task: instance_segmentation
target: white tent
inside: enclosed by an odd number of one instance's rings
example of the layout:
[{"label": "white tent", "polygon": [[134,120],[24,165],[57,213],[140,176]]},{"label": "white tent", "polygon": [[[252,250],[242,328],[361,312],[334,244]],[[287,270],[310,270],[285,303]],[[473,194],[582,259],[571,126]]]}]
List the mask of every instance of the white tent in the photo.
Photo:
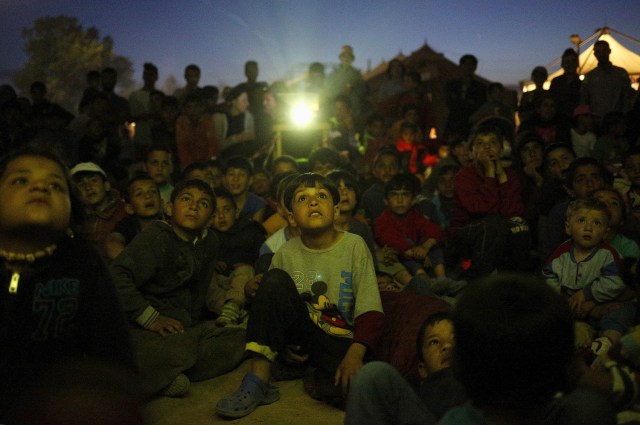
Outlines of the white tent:
[{"label": "white tent", "polygon": [[[628,49],[618,42],[610,33],[613,31],[620,35],[637,44],[640,51],[640,41],[634,39],[630,37],[606,27],[597,30],[593,35],[579,45],[580,49],[578,73],[582,76],[590,71],[597,66],[597,60],[593,53],[595,41],[603,40],[609,44],[611,50],[610,59],[613,65],[625,68],[630,75],[636,89],[640,75],[640,54]],[[560,66],[561,58],[558,58],[546,67],[551,72],[544,86],[547,90],[552,79],[560,75],[564,72]],[[532,81],[527,80],[522,82],[522,91],[525,92],[534,88]],[[583,51],[582,47],[588,45]],[[555,69],[557,70],[551,73]]]}]

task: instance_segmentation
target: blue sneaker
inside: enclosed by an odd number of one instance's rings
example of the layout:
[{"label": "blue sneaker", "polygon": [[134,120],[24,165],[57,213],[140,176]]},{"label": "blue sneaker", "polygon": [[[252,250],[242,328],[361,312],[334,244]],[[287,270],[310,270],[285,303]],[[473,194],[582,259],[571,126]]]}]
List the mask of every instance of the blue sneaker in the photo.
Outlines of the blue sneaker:
[{"label": "blue sneaker", "polygon": [[253,373],[249,372],[245,376],[239,388],[229,397],[219,400],[215,408],[216,413],[222,416],[232,418],[238,418],[246,416],[253,411],[260,405],[267,405],[279,400],[280,395],[277,388],[265,383]]}]

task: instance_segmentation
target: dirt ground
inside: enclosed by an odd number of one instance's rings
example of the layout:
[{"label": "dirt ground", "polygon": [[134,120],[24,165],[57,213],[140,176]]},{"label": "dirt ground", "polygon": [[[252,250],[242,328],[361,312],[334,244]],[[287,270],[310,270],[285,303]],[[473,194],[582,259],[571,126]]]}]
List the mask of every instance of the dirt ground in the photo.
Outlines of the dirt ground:
[{"label": "dirt ground", "polygon": [[241,419],[224,419],[216,415],[214,411],[217,400],[232,393],[240,383],[249,366],[247,360],[238,368],[229,374],[209,380],[192,384],[188,395],[183,398],[170,398],[164,397],[155,399],[146,404],[147,421],[148,425],[180,425],[241,424],[280,424],[338,425],[344,422],[344,412],[313,399],[307,395],[303,387],[302,380],[287,381],[275,383],[280,389],[281,399],[273,404],[259,407],[251,414]]},{"label": "dirt ground", "polygon": [[[299,424],[314,425],[341,425],[344,421],[344,412],[328,405],[315,400],[306,394],[301,380],[279,382],[275,383],[280,389],[281,396],[280,400],[270,405],[258,407],[254,412],[244,418],[236,419],[225,419],[216,415],[214,411],[217,400],[232,393],[238,386],[250,366],[246,360],[241,366],[234,371],[226,375],[202,382],[192,383],[190,391],[184,398],[171,398],[163,397],[152,400],[146,405],[147,425],[177,425],[250,424],[287,425]],[[640,425],[640,405],[636,409],[623,412],[618,415],[618,424],[631,425]]]}]

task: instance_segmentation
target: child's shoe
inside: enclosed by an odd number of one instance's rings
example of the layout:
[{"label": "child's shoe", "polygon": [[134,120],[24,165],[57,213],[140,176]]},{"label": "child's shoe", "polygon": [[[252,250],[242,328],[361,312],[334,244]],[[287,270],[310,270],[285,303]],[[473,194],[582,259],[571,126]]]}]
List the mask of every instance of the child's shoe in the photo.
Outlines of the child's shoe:
[{"label": "child's shoe", "polygon": [[179,374],[171,383],[160,392],[160,396],[173,397],[182,397],[188,393],[190,386],[190,381],[187,376],[183,374]]},{"label": "child's shoe", "polygon": [[280,399],[279,390],[275,387],[263,382],[260,378],[249,371],[245,376],[239,388],[229,397],[219,400],[216,406],[216,413],[222,416],[232,418],[238,418],[246,416],[253,411],[260,405],[268,405]]}]

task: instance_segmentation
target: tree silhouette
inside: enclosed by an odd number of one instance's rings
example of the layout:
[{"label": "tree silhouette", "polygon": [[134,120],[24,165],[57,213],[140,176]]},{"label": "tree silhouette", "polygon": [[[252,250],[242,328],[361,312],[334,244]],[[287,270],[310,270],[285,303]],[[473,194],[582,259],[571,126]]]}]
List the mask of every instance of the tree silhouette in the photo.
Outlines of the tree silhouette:
[{"label": "tree silhouette", "polygon": [[113,39],[107,35],[101,40],[97,29],[93,27],[84,30],[75,17],[62,16],[38,18],[32,28],[23,28],[22,35],[25,40],[25,51],[30,57],[25,66],[13,76],[13,84],[24,93],[28,93],[32,81],[43,81],[47,87],[49,100],[57,103],[74,112],[86,86],[86,73],[91,70],[100,70],[105,67],[113,67],[118,73],[118,87],[126,90],[132,86],[132,63],[130,59],[113,53]]}]

